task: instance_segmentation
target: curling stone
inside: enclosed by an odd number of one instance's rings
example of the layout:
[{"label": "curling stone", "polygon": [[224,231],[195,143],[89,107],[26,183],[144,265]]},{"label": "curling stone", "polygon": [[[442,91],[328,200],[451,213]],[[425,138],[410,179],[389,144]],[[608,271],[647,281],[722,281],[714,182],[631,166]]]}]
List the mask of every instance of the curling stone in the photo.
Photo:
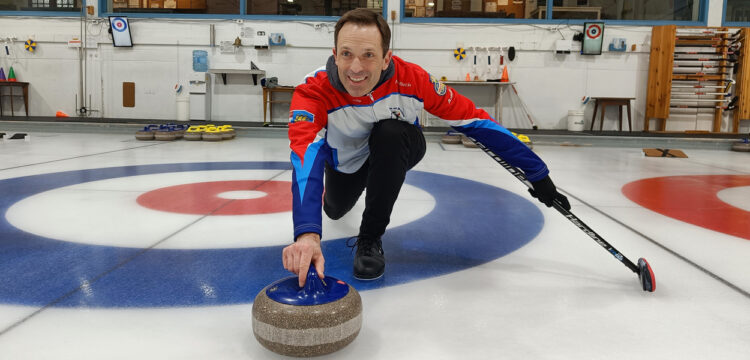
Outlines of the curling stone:
[{"label": "curling stone", "polygon": [[472,140],[465,136],[461,136],[461,140],[459,141],[465,146],[463,147],[472,148],[477,148],[478,146]]},{"label": "curling stone", "polygon": [[448,131],[445,135],[442,136],[441,141],[442,143],[449,144],[458,144],[462,143],[462,139],[461,135],[453,132]]},{"label": "curling stone", "polygon": [[199,126],[191,126],[185,131],[184,135],[184,139],[188,141],[198,141],[202,140],[202,136],[204,131],[206,130],[206,126],[202,125],[197,125]]},{"label": "curling stone", "polygon": [[156,140],[163,141],[172,141],[176,139],[177,138],[176,133],[173,126],[165,125],[164,125],[160,127],[160,129],[155,131],[154,135],[154,139]]},{"label": "curling stone", "polygon": [[178,125],[173,125],[173,129],[176,137],[176,139],[182,139],[184,136],[185,131],[189,128],[189,126],[185,124],[176,124]]},{"label": "curling stone", "polygon": [[732,145],[731,149],[732,151],[745,152],[750,152],[750,139],[746,138],[741,140],[743,141],[736,142]]},{"label": "curling stone", "polygon": [[525,135],[521,134],[518,134],[514,132],[511,133],[515,136],[523,143],[528,147],[531,149],[533,149],[533,144],[529,137]]},{"label": "curling stone", "polygon": [[235,138],[236,137],[236,133],[234,129],[233,129],[231,125],[222,125],[218,127],[221,131],[223,141],[224,140],[230,140]]},{"label": "curling stone", "polygon": [[136,131],[136,132],[135,136],[137,140],[154,140],[155,134],[156,129],[158,129],[158,125],[147,125],[149,126],[145,126],[142,130]]},{"label": "curling stone", "polygon": [[298,277],[290,277],[270,284],[256,296],[252,311],[252,324],[254,336],[262,346],[278,354],[299,357],[309,357],[323,355],[337,351],[352,342],[359,333],[362,323],[362,307],[360,295],[353,287],[338,279],[328,276],[323,279],[319,278],[313,266],[311,265],[304,288],[298,287]]},{"label": "curling stone", "polygon": [[202,138],[203,141],[219,141],[223,140],[222,130],[215,126],[208,126],[203,133]]}]

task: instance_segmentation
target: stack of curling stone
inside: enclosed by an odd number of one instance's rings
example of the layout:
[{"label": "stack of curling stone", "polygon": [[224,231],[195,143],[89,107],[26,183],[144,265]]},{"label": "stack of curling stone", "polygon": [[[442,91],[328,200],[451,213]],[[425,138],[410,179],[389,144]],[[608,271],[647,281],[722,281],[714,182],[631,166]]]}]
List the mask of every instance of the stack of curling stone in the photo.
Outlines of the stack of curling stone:
[{"label": "stack of curling stone", "polygon": [[252,325],[255,338],[266,348],[281,355],[304,357],[318,356],[334,352],[344,347],[353,341],[359,333],[362,323],[362,305],[360,296],[353,287],[338,279],[328,276],[323,279],[319,278],[313,266],[309,270],[304,288],[299,287],[297,277],[291,277],[274,282],[265,288],[256,296],[252,311],[253,320]]},{"label": "stack of curling stone", "polygon": [[741,141],[733,143],[732,147],[731,148],[732,151],[745,152],[750,152],[750,140],[749,138],[745,138],[741,140]]},{"label": "stack of curling stone", "polygon": [[135,136],[137,140],[151,140],[170,141],[182,138],[184,133],[187,128],[187,125],[176,124],[165,124],[159,125],[151,124],[146,126],[141,130],[137,131]]},{"label": "stack of curling stone", "polygon": [[208,125],[202,125],[192,126],[185,131],[184,139],[191,141],[197,141],[201,140],[206,141],[217,141],[234,139],[236,137],[236,133],[231,125],[220,125],[218,126],[210,124]]}]

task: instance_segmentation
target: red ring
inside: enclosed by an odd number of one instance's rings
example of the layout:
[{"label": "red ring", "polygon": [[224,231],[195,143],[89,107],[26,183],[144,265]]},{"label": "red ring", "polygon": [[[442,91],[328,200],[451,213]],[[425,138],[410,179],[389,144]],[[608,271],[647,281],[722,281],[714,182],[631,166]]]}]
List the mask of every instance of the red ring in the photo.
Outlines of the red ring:
[{"label": "red ring", "polygon": [[[248,215],[267,214],[290,211],[292,210],[292,201],[291,182],[285,181],[243,180],[239,181],[226,181],[206,182],[171,186],[150,191],[139,196],[136,201],[142,206],[155,210],[178,213],[202,215]],[[259,191],[268,194],[260,198],[250,199],[227,199],[218,197],[218,194],[230,191]]]},{"label": "red ring", "polygon": [[[602,33],[601,28],[600,26],[596,24],[592,24],[586,31],[587,36],[589,36],[589,38],[594,39],[598,38],[601,34]],[[598,29],[598,33],[593,35],[589,32],[594,28]]]},{"label": "red ring", "polygon": [[730,205],[718,198],[717,193],[722,190],[735,187],[750,186],[750,176],[744,175],[698,175],[696,176],[673,176],[643,179],[626,184],[622,189],[623,194],[631,200],[647,208],[659,213],[682,221],[727,234],[750,240],[750,212]]}]

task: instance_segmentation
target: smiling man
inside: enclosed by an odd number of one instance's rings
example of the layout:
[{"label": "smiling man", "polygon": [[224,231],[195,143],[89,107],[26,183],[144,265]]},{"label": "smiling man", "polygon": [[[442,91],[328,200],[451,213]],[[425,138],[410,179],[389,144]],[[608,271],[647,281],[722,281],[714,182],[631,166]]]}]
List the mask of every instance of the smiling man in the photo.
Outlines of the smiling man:
[{"label": "smiling man", "polygon": [[453,128],[476,139],[513,165],[523,170],[535,188],[531,194],[549,207],[556,198],[569,210],[566,197],[557,192],[544,162],[507,130],[492,120],[484,110],[477,109],[472,102],[437,80],[420,67],[393,56],[389,47],[391,30],[381,15],[366,9],[356,9],[344,14],[335,25],[333,54],[326,65],[307,75],[304,82],[296,87],[291,104],[289,134],[293,167],[293,201],[294,243],[284,248],[282,256],[284,267],[299,276],[299,285],[303,286],[311,263],[323,277],[325,260],[320,245],[322,229],[321,205],[327,216],[335,221],[352,209],[365,188],[367,189],[359,233],[356,237],[353,273],[357,279],[372,280],[381,277],[385,269],[385,256],[381,240],[407,172],[421,160],[426,150],[425,139],[418,124],[418,117],[422,109],[448,121]]}]

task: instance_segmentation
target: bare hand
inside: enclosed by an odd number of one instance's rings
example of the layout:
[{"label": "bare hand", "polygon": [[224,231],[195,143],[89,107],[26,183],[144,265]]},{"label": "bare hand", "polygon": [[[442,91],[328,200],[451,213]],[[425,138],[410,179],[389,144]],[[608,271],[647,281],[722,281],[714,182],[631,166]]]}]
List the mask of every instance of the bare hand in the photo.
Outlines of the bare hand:
[{"label": "bare hand", "polygon": [[282,255],[284,268],[299,276],[299,286],[303,287],[306,281],[307,274],[311,263],[314,265],[319,277],[322,279],[324,278],[324,259],[320,244],[320,236],[316,233],[306,233],[299,236],[296,242],[284,248]]}]

